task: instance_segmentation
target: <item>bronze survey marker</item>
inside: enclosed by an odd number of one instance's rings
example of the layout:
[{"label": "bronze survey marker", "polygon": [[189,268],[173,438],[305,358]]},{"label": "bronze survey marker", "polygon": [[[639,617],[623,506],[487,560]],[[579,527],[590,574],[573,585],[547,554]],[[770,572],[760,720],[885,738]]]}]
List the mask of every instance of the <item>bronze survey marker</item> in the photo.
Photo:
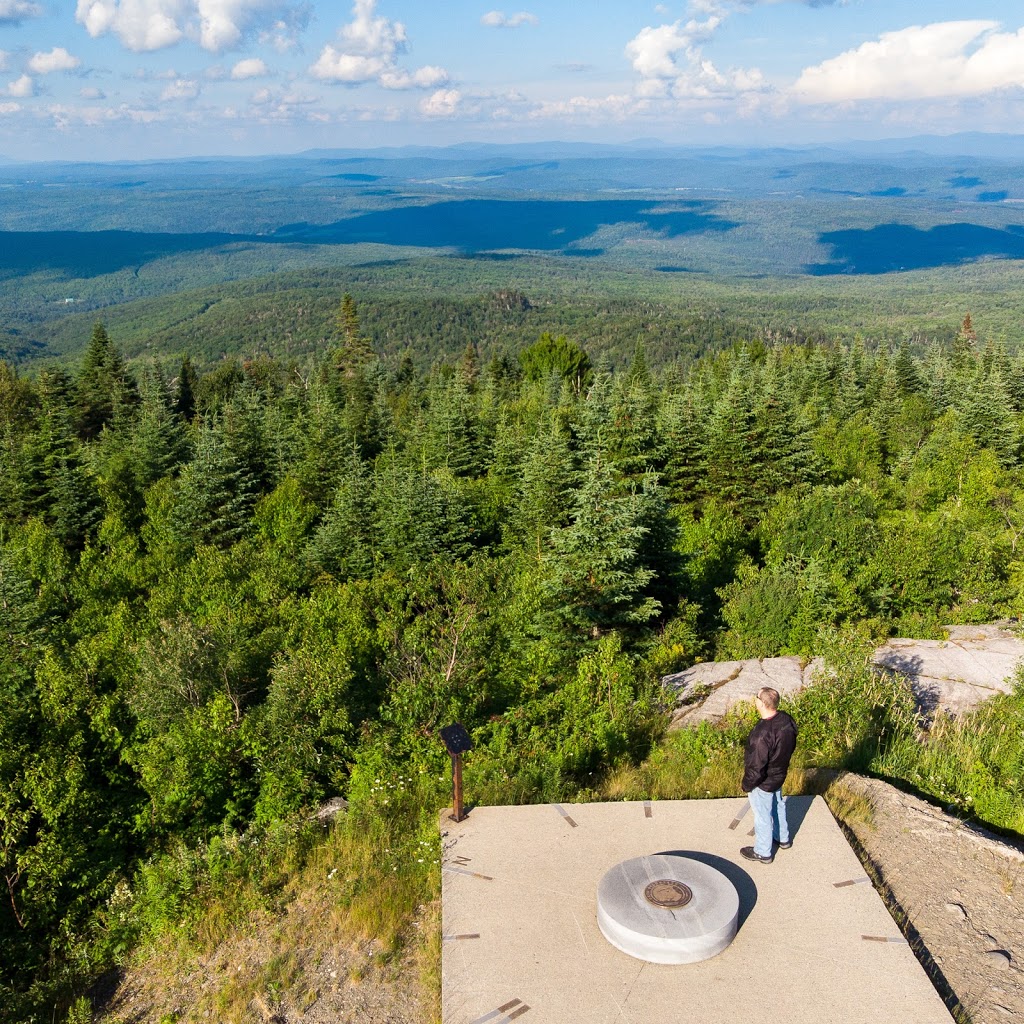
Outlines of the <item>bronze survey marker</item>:
[{"label": "bronze survey marker", "polygon": [[645,887],[644,894],[647,901],[657,907],[671,909],[675,909],[683,907],[690,903],[693,897],[693,893],[689,886],[681,882],[669,879],[661,879],[652,882]]}]

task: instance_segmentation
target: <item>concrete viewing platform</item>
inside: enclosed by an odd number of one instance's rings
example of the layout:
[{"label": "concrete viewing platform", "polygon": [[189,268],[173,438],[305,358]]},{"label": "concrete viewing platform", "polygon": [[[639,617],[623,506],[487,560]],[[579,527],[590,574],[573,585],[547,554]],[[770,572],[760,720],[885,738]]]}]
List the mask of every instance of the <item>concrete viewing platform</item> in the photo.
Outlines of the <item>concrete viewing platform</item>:
[{"label": "concrete viewing platform", "polygon": [[[478,807],[460,824],[444,814],[442,1012],[444,1024],[689,1024],[949,1024],[951,1018],[821,797],[792,797],[787,804],[794,845],[766,865],[744,860],[738,850],[751,842],[752,817],[743,799]],[[658,854],[685,856],[727,877],[740,898],[736,937],[718,954],[695,963],[657,964],[626,955],[607,940],[598,925],[598,888],[604,876],[619,862]]]}]

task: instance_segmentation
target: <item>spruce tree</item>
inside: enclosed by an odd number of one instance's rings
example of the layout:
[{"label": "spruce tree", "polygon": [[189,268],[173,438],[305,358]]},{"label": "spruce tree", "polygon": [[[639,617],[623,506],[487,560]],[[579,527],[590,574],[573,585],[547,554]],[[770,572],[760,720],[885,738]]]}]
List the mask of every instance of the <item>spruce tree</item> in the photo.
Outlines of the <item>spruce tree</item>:
[{"label": "spruce tree", "polygon": [[345,456],[340,478],[330,506],[309,544],[306,557],[314,568],[343,580],[370,577],[374,569],[374,527],[373,484],[356,446],[352,445]]},{"label": "spruce tree", "polygon": [[116,416],[129,417],[138,400],[137,386],[126,367],[120,353],[112,343],[103,324],[96,322],[75,385],[77,421],[80,434],[86,440],[93,438],[106,426],[112,424]]},{"label": "spruce tree", "polygon": [[191,422],[196,414],[196,397],[199,385],[199,376],[193,366],[190,358],[187,354],[182,360],[180,370],[175,382],[175,393],[174,410],[185,422]]},{"label": "spruce tree", "polygon": [[369,339],[363,335],[355,302],[351,295],[344,294],[337,316],[336,325],[338,340],[337,347],[333,355],[334,366],[343,377],[353,377],[358,369],[374,358]]},{"label": "spruce tree", "polygon": [[142,372],[140,382],[140,404],[137,420],[131,432],[130,441],[133,465],[138,485],[141,491],[175,470],[185,456],[187,447],[185,436],[181,423],[172,409],[170,391],[158,367],[151,365]]},{"label": "spruce tree", "polygon": [[640,553],[649,528],[644,523],[643,500],[635,493],[623,492],[621,479],[599,451],[588,460],[581,483],[572,496],[571,524],[552,532],[552,550],[545,558],[546,613],[542,617],[546,630],[592,640],[611,630],[629,631],[650,621],[660,610],[659,602],[649,595],[655,572],[644,564]]},{"label": "spruce tree", "polygon": [[568,439],[556,420],[552,420],[530,443],[523,460],[519,487],[511,508],[506,527],[506,543],[522,549],[539,562],[550,549],[553,529],[567,526],[570,500],[575,473]]},{"label": "spruce tree", "polygon": [[182,549],[187,552],[197,545],[208,544],[227,547],[248,532],[257,495],[256,482],[236,458],[217,423],[199,428],[194,458],[181,472],[170,522],[171,529]]}]

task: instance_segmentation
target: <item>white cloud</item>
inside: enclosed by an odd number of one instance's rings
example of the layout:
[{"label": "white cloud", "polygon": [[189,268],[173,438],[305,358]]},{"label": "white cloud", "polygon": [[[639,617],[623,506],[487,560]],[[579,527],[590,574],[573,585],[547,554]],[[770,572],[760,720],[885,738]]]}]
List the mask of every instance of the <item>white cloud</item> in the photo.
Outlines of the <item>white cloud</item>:
[{"label": "white cloud", "polygon": [[0,115],[15,113],[21,110],[21,105],[14,102],[0,102]]},{"label": "white cloud", "polygon": [[645,101],[629,94],[612,94],[605,97],[593,97],[577,96],[565,100],[543,101],[530,112],[530,118],[539,120],[551,118],[598,122],[611,118],[619,120],[635,115],[644,109]]},{"label": "white cloud", "polygon": [[680,21],[655,27],[645,27],[627,45],[625,51],[635,70],[644,78],[668,79],[678,76],[681,70],[679,59],[681,55],[689,64],[699,60],[701,52],[698,44],[707,40],[723,20],[719,15],[713,15],[703,22],[691,20],[684,26]]},{"label": "white cloud", "polygon": [[1015,33],[999,32],[999,23],[985,20],[966,20],[915,26],[887,33],[875,40],[804,70],[791,90],[795,98],[808,104],[845,102],[861,100],[912,100],[979,96],[1005,89],[1024,87],[1024,28]]},{"label": "white cloud", "polygon": [[408,40],[403,23],[376,16],[376,0],[354,0],[352,20],[339,30],[339,46],[325,45],[316,61],[309,69],[310,75],[323,81],[354,85],[376,83],[388,89],[433,88],[448,82],[450,75],[442,68],[429,65],[410,72],[398,67],[398,58],[406,52]]},{"label": "white cloud", "polygon": [[289,52],[298,45],[298,36],[308,27],[313,11],[312,3],[304,3],[299,6],[292,7],[282,12],[280,16],[258,34],[258,41],[263,45],[270,45],[279,53]]},{"label": "white cloud", "polygon": [[309,70],[314,77],[324,81],[330,81],[351,84],[361,84],[375,80],[388,68],[388,64],[383,58],[343,52],[328,44],[323,49],[318,59]]},{"label": "white cloud", "polygon": [[[237,46],[250,29],[271,18],[278,18],[277,24],[288,25],[287,17],[294,12],[285,0],[77,0],[76,18],[94,38],[112,31],[123,45],[134,52],[151,51],[175,44],[185,38],[191,38],[207,51],[218,52]],[[302,9],[297,20],[302,21]],[[280,19],[283,10],[286,18]],[[308,11],[304,16],[308,22]]]},{"label": "white cloud", "polygon": [[526,12],[519,12],[508,16],[502,11],[493,10],[482,16],[480,20],[482,25],[489,27],[502,28],[515,28],[525,25],[536,25],[540,22],[536,15]]},{"label": "white cloud", "polygon": [[105,93],[100,89],[90,85],[79,90],[79,95],[82,99],[91,100],[101,100],[106,98]]},{"label": "white cloud", "polygon": [[200,85],[196,80],[182,78],[172,82],[165,87],[160,96],[161,101],[189,100],[194,99],[199,95]]},{"label": "white cloud", "polygon": [[269,74],[269,70],[264,61],[258,58],[248,58],[237,62],[232,69],[230,77],[234,80],[244,80],[261,77],[265,77]]},{"label": "white cloud", "polygon": [[65,49],[61,47],[56,47],[48,52],[36,52],[28,63],[28,70],[37,74],[46,74],[61,71],[73,70],[81,65],[81,60],[77,57],[73,56]]},{"label": "white cloud", "polygon": [[0,24],[17,24],[28,18],[37,17],[43,14],[43,8],[30,0],[0,0]]},{"label": "white cloud", "polygon": [[76,20],[85,27],[91,37],[98,37],[112,31],[128,49],[136,52],[156,50],[179,42],[184,36],[181,22],[189,5],[183,0],[77,0]]},{"label": "white cloud", "polygon": [[32,97],[35,93],[35,82],[29,75],[23,74],[16,80],[8,84],[6,91],[7,95],[17,98],[27,98]]},{"label": "white cloud", "polygon": [[123,104],[116,108],[101,106],[70,106],[55,104],[49,107],[47,111],[53,119],[55,127],[62,130],[77,124],[93,127],[118,123],[143,124],[147,125],[167,119],[167,115],[158,109],[134,107]]},{"label": "white cloud", "polygon": [[753,91],[762,91],[768,86],[761,72],[755,68],[741,68],[722,71],[704,54],[703,44],[710,40],[726,16],[725,8],[715,0],[704,1],[691,3],[691,9],[705,15],[704,20],[693,19],[643,28],[626,46],[625,54],[640,77],[636,90],[638,96],[650,99],[658,98],[702,101],[732,99]]},{"label": "white cloud", "polygon": [[449,78],[447,71],[440,67],[427,65],[418,69],[412,74],[401,70],[387,71],[381,74],[379,81],[384,88],[398,90],[420,88],[425,89],[434,88],[446,84]]},{"label": "white cloud", "polygon": [[419,106],[421,112],[427,117],[451,117],[456,114],[462,100],[462,93],[456,89],[441,89],[436,91],[428,97],[424,97]]}]

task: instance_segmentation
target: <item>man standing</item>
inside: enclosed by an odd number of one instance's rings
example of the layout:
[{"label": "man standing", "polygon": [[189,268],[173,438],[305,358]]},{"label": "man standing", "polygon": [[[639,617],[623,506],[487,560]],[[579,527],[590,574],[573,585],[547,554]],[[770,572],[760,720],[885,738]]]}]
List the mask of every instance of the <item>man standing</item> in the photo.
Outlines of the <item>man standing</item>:
[{"label": "man standing", "polygon": [[746,744],[742,788],[748,795],[754,818],[755,844],[741,849],[741,853],[746,859],[770,864],[774,860],[773,836],[782,850],[792,847],[786,813],[786,800],[781,791],[796,743],[797,729],[792,716],[778,710],[780,695],[775,689],[763,687],[754,699],[761,719],[750,733]]}]

